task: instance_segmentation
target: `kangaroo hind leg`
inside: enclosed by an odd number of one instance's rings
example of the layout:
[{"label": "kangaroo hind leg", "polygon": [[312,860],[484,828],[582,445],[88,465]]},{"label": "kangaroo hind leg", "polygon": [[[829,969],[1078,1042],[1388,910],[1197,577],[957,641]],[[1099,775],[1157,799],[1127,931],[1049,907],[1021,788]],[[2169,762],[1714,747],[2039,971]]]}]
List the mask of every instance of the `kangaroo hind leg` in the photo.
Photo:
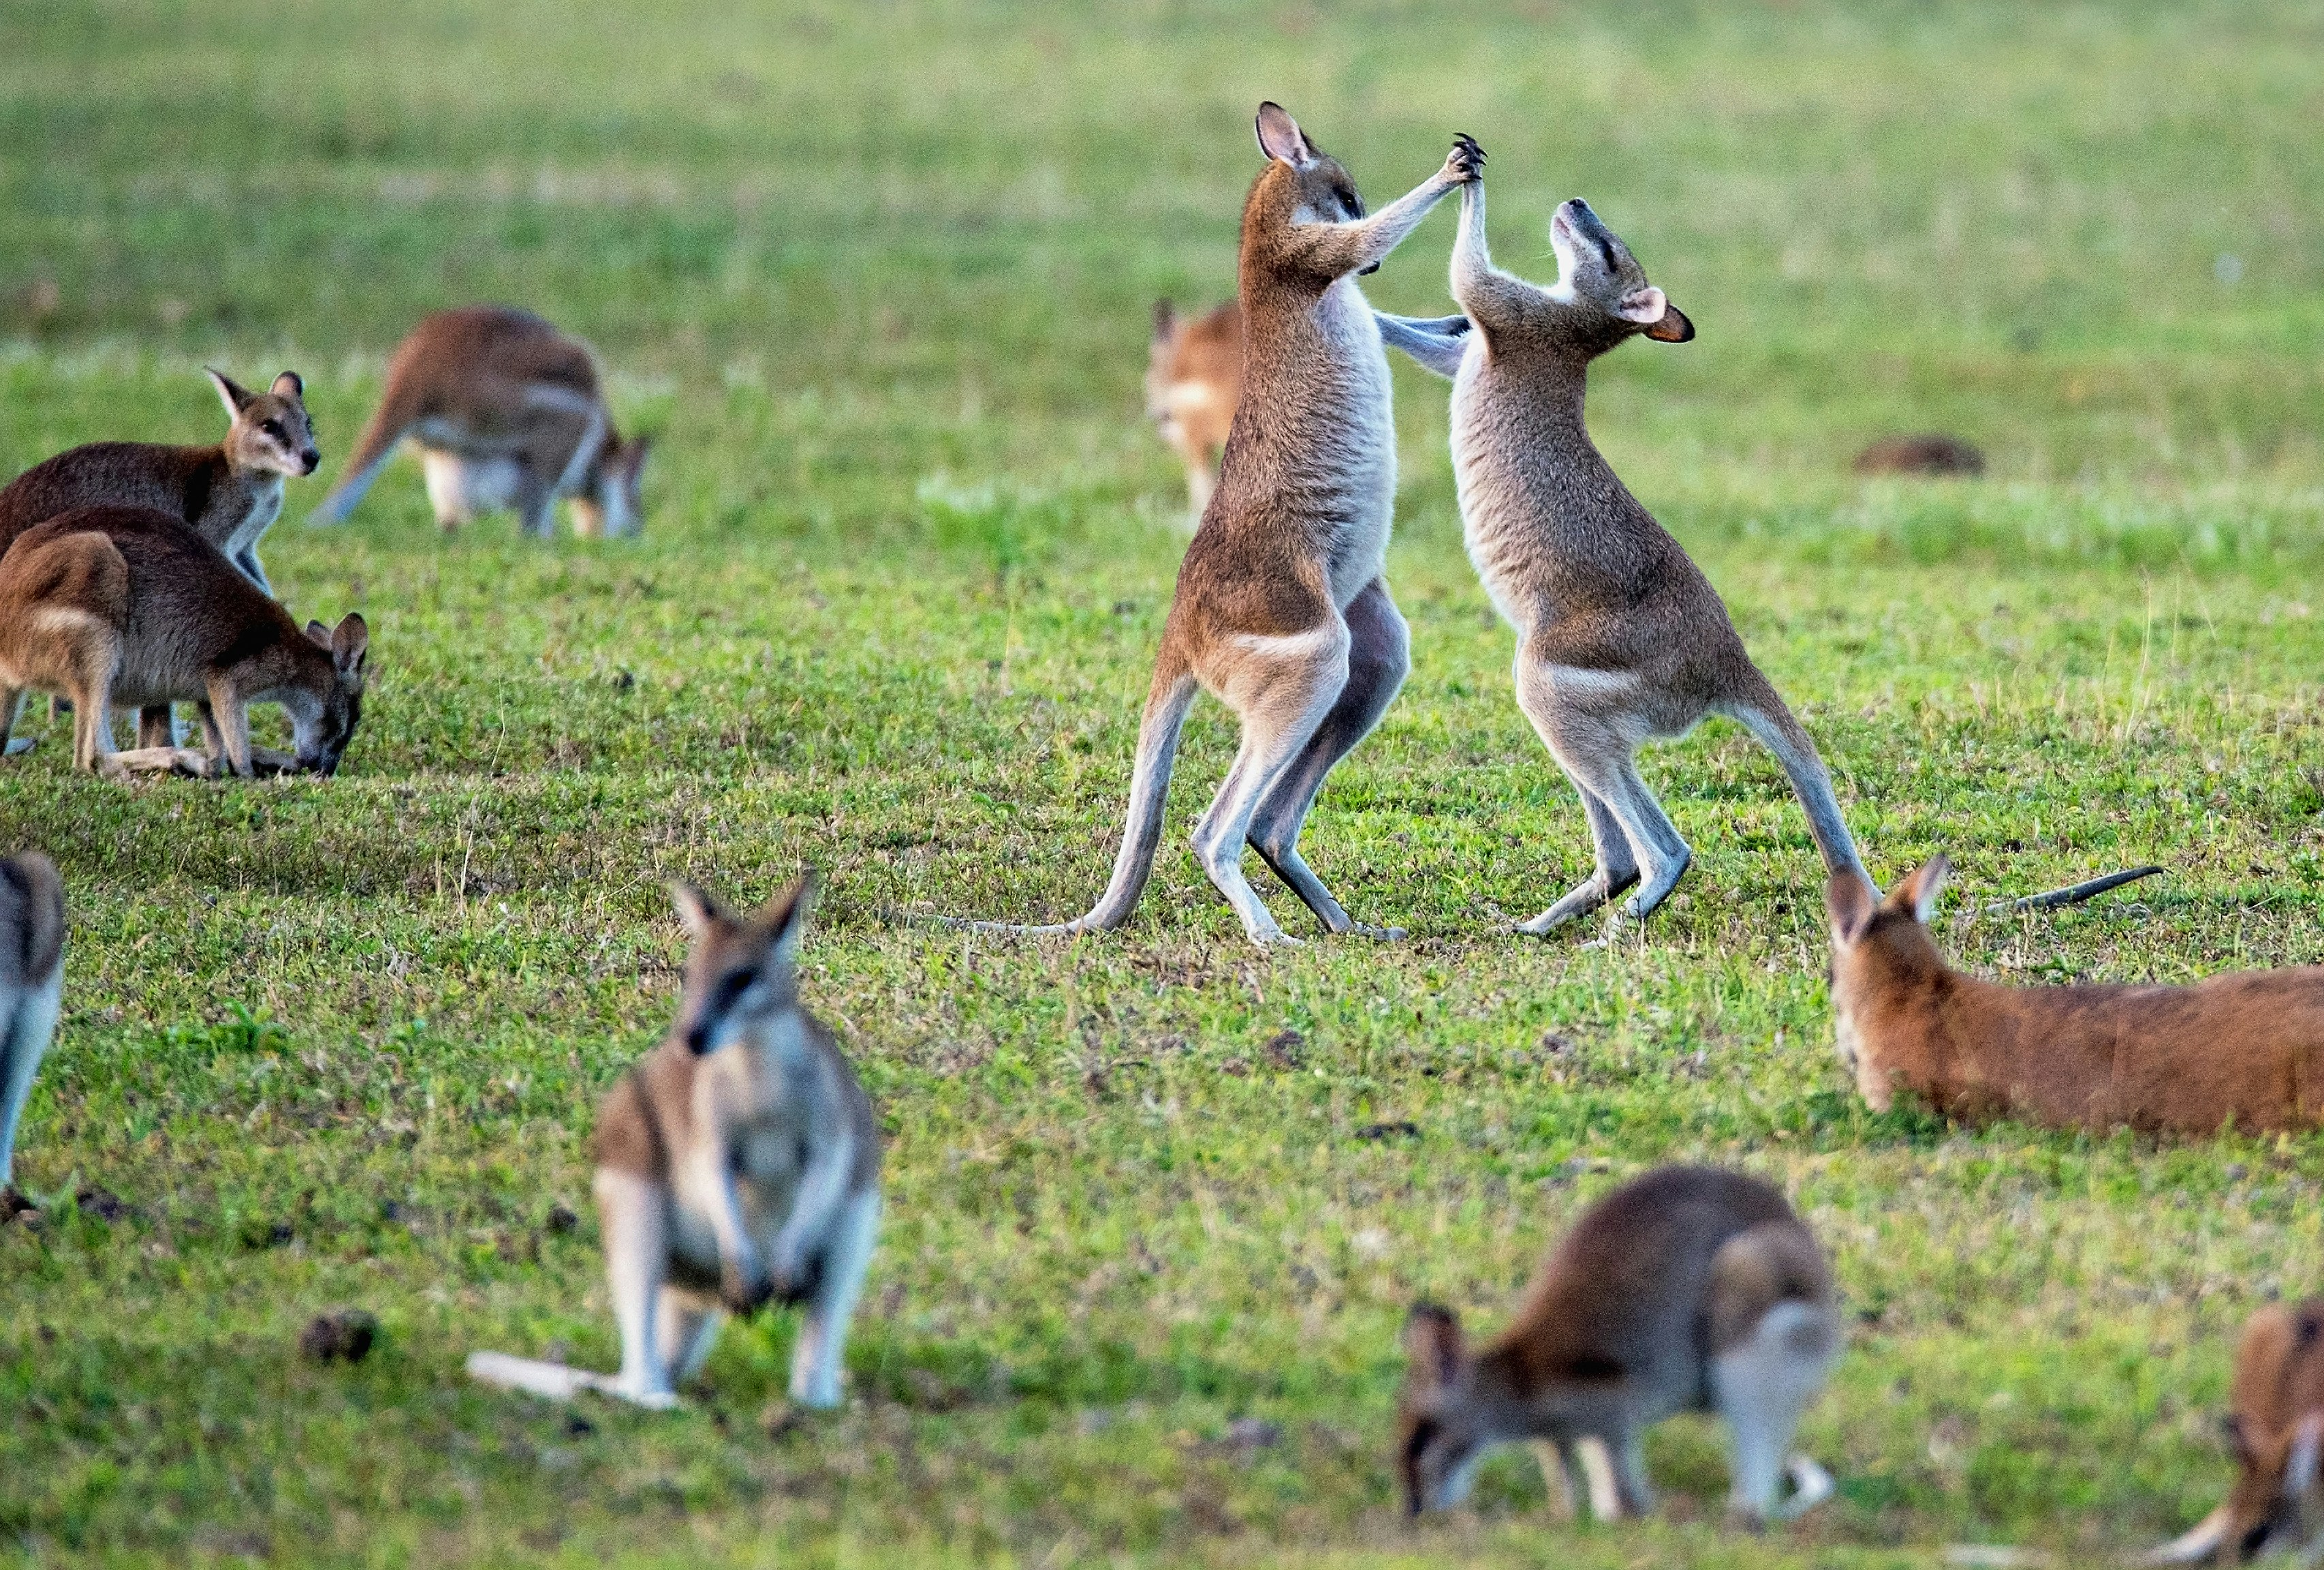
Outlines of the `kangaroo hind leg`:
[{"label": "kangaroo hind leg", "polygon": [[804,1315],[794,1350],[789,1390],[792,1399],[806,1407],[828,1408],[838,1405],[842,1398],[844,1345],[848,1326],[877,1239],[881,1200],[876,1191],[867,1191],[848,1201],[832,1223],[832,1231],[814,1290]]}]

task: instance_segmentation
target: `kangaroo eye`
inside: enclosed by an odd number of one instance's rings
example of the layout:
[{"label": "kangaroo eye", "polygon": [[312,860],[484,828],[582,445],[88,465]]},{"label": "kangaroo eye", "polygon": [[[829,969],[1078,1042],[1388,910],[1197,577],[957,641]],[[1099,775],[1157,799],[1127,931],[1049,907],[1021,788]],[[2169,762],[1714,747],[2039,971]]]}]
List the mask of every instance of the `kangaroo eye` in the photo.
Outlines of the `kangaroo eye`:
[{"label": "kangaroo eye", "polygon": [[286,432],[279,420],[270,419],[263,423],[262,429],[264,433],[277,439],[281,439]]}]

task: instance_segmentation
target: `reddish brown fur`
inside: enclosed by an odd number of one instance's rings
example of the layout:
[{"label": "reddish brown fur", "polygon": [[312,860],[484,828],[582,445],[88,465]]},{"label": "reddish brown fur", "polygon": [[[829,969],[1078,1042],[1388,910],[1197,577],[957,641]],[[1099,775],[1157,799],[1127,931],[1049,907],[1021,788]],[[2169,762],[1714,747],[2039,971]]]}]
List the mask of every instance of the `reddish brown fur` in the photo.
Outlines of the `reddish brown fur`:
[{"label": "reddish brown fur", "polygon": [[1242,320],[1239,303],[1231,300],[1198,317],[1184,317],[1166,300],[1157,303],[1146,382],[1147,411],[1185,466],[1194,513],[1199,519],[1214,487],[1216,469],[1240,399],[1242,378]]},{"label": "reddish brown fur", "polygon": [[[2142,1557],[2145,1565],[2184,1564],[2215,1556],[2222,1564],[2251,1559],[2284,1549],[2314,1551],[2320,1525],[2315,1472],[2319,1442],[2324,1442],[2324,1298],[2312,1298],[2295,1306],[2270,1305],[2258,1310],[2248,1322],[2237,1349],[2227,1432],[2239,1470],[2236,1482],[2221,1505],[2189,1533]],[[2295,1458],[2305,1445],[2305,1479],[2290,1475],[2303,1464]]]},{"label": "reddish brown fur", "polygon": [[1841,1047],[1868,1104],[1884,1111],[1902,1088],[1948,1116],[1974,1120],[2010,1117],[2048,1125],[2102,1129],[2118,1126],[2207,1135],[2228,1127],[2267,1131],[2310,1128],[2324,1119],[2324,966],[2218,975],[2194,985],[2000,986],[1949,967],[1923,923],[1948,867],[1940,855],[1879,901],[1868,883],[1843,874],[1831,880],[1828,896],[1833,921],[1833,998]]},{"label": "reddish brown fur", "polygon": [[1904,475],[1940,477],[1974,477],[1983,474],[1987,462],[1981,450],[1960,439],[1939,434],[1885,438],[1870,444],[1857,456],[1853,466],[1858,475]]}]

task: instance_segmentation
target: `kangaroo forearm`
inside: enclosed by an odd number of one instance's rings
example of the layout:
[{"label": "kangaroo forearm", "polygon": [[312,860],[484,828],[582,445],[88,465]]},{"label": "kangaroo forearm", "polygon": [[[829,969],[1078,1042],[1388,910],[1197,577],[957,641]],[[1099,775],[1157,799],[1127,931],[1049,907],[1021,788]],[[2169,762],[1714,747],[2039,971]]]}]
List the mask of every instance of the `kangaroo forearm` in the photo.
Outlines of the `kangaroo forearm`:
[{"label": "kangaroo forearm", "polygon": [[1440,200],[1454,188],[1454,182],[1439,174],[1366,219],[1300,226],[1309,263],[1336,278],[1356,272],[1382,262],[1411,233]]},{"label": "kangaroo forearm", "polygon": [[1477,328],[1504,326],[1517,316],[1529,297],[1536,292],[1533,286],[1496,268],[1490,260],[1485,225],[1485,199],[1481,180],[1462,187],[1459,222],[1450,263],[1450,291]]},{"label": "kangaroo forearm", "polygon": [[1466,347],[1468,321],[1464,316],[1440,319],[1458,324],[1459,333],[1432,329],[1432,325],[1379,313],[1375,313],[1383,343],[1402,352],[1427,370],[1448,379],[1456,374]]}]

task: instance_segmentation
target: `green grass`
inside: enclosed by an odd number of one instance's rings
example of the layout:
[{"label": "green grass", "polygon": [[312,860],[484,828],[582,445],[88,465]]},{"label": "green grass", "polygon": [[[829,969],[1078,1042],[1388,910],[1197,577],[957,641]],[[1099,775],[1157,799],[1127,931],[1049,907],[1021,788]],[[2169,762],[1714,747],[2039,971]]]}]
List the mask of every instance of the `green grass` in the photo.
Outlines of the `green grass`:
[{"label": "green grass", "polygon": [[[1539,274],[1554,201],[1586,193],[1703,331],[1684,349],[1633,345],[1601,367],[1594,427],[1638,493],[1696,550],[1760,659],[1814,729],[1878,875],[1946,848],[1961,868],[1945,941],[1987,974],[2178,979],[2324,953],[2324,28],[2307,7],[1355,5],[631,5],[572,29],[551,5],[0,5],[0,474],[94,438],[211,439],[220,420],[198,366],[305,372],[334,475],[398,336],[426,308],[481,296],[530,303],[602,346],[623,421],[661,433],[642,541],[524,546],[505,519],[443,540],[405,464],[338,534],[278,530],[268,565],[301,617],[362,608],[374,627],[374,697],[337,780],[116,787],[69,774],[56,734],[0,773],[0,840],[53,851],[73,907],[68,1016],[24,1125],[19,1181],[44,1195],[101,1184],[134,1209],[0,1231],[0,1555],[43,1563],[542,1564],[1892,1565],[1969,1539],[2103,1556],[2185,1526],[2227,1482],[2216,1427],[2234,1332],[2257,1301],[2324,1286],[2324,1144],[1963,1131],[1861,1109],[1831,1056],[1816,861],[1773,762],[1725,725],[1646,755],[1698,862],[1651,925],[1530,943],[1504,934],[1585,870],[1582,815],[1509,700],[1508,649],[1461,555],[1438,383],[1399,370],[1404,489],[1390,578],[1413,623],[1416,674],[1379,733],[1329,784],[1309,854],[1358,916],[1408,924],[1412,940],[1254,953],[1193,865],[1181,832],[1232,745],[1214,707],[1197,710],[1157,880],[1128,930],[1079,944],[1007,942],[896,925],[894,910],[1062,918],[1103,882],[1141,694],[1181,541],[1174,465],[1137,415],[1148,305],[1226,291],[1255,101],[1281,97],[1379,202],[1425,177],[1460,129],[1490,150],[1496,253]],[[805,967],[888,1127],[889,1221],[851,1353],[852,1405],[774,1433],[789,1323],[731,1327],[684,1413],[561,1412],[465,1383],[471,1349],[616,1356],[586,1193],[594,1099],[670,1018],[681,940],[660,886],[680,873],[753,900],[807,864],[830,879]],[[1649,1449],[1669,1509],[1647,1526],[1555,1528],[1520,1457],[1488,1469],[1474,1510],[1410,1530],[1397,1519],[1385,1451],[1404,1307],[1427,1293],[1489,1325],[1580,1204],[1669,1159],[1731,1161],[1782,1181],[1837,1258],[1852,1344],[1803,1437],[1841,1479],[1840,1500],[1790,1534],[1722,1536],[1716,1430],[1674,1421]],[[1846,459],[1872,435],[1950,429],[1989,449],[1977,484],[1858,483]],[[2171,877],[2049,919],[1975,915],[1988,900],[2153,859]],[[306,1317],[344,1304],[380,1316],[384,1346],[353,1371],[297,1360]],[[1373,281],[1386,307],[1443,309],[1443,217]],[[1280,1425],[1274,1446],[1224,1443],[1238,1417]]]}]

